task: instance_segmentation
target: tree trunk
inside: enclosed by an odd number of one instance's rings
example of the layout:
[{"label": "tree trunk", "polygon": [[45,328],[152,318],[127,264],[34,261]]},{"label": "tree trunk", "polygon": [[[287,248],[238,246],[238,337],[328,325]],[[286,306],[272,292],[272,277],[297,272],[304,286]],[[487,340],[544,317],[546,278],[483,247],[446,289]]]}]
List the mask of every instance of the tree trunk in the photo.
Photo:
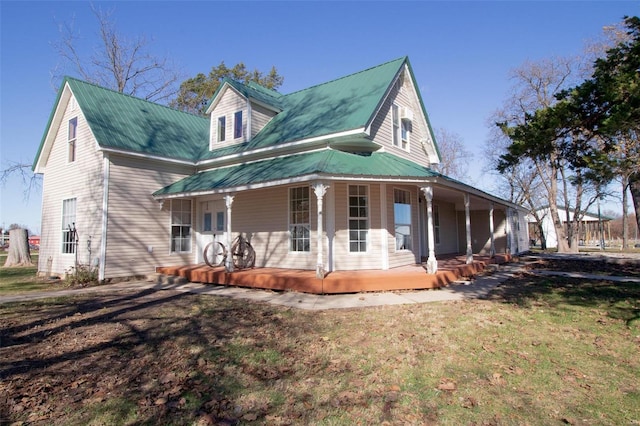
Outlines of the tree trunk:
[{"label": "tree trunk", "polygon": [[542,251],[547,249],[546,238],[544,231],[543,225],[541,220],[537,222],[537,225],[539,230],[540,236],[540,241]]},{"label": "tree trunk", "polygon": [[4,267],[16,266],[32,266],[33,264],[31,259],[28,241],[28,233],[26,229],[13,229],[9,231],[10,242],[9,240],[9,252]]},{"label": "tree trunk", "polygon": [[640,229],[640,172],[636,172],[629,177],[629,186],[635,211],[636,226]]},{"label": "tree trunk", "polygon": [[628,184],[628,178],[624,177],[622,184],[622,229],[622,250],[627,249],[629,245],[628,242],[629,238],[628,213],[628,204],[627,206],[628,198],[627,192]]},{"label": "tree trunk", "polygon": [[560,219],[557,204],[558,194],[557,175],[558,173],[557,168],[552,165],[551,168],[550,179],[548,193],[549,208],[557,240],[557,251],[560,253],[569,253],[569,247],[566,235],[565,227]]}]

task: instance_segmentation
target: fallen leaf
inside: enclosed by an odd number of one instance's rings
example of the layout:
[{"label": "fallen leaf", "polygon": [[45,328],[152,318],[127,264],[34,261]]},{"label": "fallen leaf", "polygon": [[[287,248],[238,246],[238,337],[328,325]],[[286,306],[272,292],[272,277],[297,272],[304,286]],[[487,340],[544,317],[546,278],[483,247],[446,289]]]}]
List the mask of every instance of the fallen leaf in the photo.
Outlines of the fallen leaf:
[{"label": "fallen leaf", "polygon": [[456,384],[450,379],[441,379],[440,383],[438,386],[438,390],[447,391],[455,391],[457,388]]}]

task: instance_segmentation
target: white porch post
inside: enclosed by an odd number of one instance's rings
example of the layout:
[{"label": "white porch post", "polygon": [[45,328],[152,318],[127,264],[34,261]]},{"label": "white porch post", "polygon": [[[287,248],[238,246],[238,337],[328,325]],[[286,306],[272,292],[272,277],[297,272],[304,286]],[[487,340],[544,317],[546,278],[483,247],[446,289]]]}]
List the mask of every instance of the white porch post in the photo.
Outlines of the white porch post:
[{"label": "white porch post", "polygon": [[506,250],[507,254],[511,254],[512,241],[511,222],[511,208],[507,207],[505,210],[505,225],[506,241],[507,245]]},{"label": "white porch post", "polygon": [[494,258],[495,254],[494,235],[494,207],[493,203],[490,203],[489,216],[490,238],[490,257]]},{"label": "white porch post", "polygon": [[425,196],[427,204],[427,231],[429,251],[427,262],[427,272],[430,274],[435,274],[438,268],[436,259],[435,254],[435,243],[434,236],[433,215],[432,207],[433,195],[433,190],[432,186],[422,187],[421,189]]},{"label": "white porch post", "polygon": [[323,249],[324,245],[323,230],[323,198],[326,192],[329,187],[321,182],[315,182],[312,186],[317,199],[317,255],[316,278],[324,278],[325,274],[324,260]]},{"label": "white porch post", "polygon": [[471,235],[470,210],[470,198],[468,193],[464,194],[465,215],[466,237],[466,264],[470,264],[473,263],[473,253]]},{"label": "white porch post", "polygon": [[233,241],[232,234],[232,226],[231,222],[232,214],[232,206],[234,199],[234,195],[225,195],[224,199],[226,206],[226,229],[226,236],[227,256],[225,262],[225,267],[227,272],[233,272],[234,269],[233,264],[231,249],[232,241]]}]

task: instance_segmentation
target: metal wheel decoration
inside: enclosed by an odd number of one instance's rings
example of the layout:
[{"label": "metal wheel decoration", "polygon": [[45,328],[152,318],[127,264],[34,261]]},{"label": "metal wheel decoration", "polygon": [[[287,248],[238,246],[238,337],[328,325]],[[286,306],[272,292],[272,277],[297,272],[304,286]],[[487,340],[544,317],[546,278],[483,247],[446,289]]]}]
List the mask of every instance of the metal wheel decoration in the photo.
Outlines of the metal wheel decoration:
[{"label": "metal wheel decoration", "polygon": [[224,265],[227,256],[227,252],[226,248],[222,243],[218,242],[211,242],[205,246],[203,254],[204,260],[207,265],[211,267],[216,267]]}]

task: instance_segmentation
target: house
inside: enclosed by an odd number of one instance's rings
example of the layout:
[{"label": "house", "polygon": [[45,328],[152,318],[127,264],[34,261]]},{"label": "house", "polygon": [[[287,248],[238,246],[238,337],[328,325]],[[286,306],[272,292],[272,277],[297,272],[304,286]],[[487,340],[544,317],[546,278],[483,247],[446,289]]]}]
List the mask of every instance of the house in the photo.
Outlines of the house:
[{"label": "house", "polygon": [[33,248],[38,248],[40,244],[40,236],[36,235],[29,235],[28,240],[28,244]]},{"label": "house", "polygon": [[214,240],[229,246],[236,235],[243,234],[256,250],[256,268],[273,267],[315,271],[319,277],[336,270],[383,270],[426,262],[429,273],[437,272],[437,256],[463,253],[471,263],[474,254],[517,253],[529,249],[524,209],[431,170],[441,159],[409,59],[404,57],[337,79],[285,95],[253,83],[243,84],[225,78],[210,101],[205,119],[67,77],[59,92],[33,166],[35,173],[44,174],[40,272],[63,274],[77,261],[96,266],[100,279],[146,275],[160,266],[202,263],[204,247]]},{"label": "house", "polygon": [[[612,218],[596,213],[586,212],[582,212],[579,220],[580,224],[578,228],[578,241],[580,246],[599,246],[605,238],[607,231],[610,237],[610,232],[609,228]],[[530,245],[541,245],[541,231],[546,239],[546,244],[547,248],[557,248],[558,242],[556,231],[551,216],[550,210],[548,206],[543,206],[536,211],[539,218],[541,218],[540,225],[532,214],[527,215],[527,219],[531,238]],[[564,227],[566,233],[567,227],[567,210],[561,207],[558,207],[559,218]],[[575,210],[569,208],[568,215],[568,221],[573,221]]]}]

